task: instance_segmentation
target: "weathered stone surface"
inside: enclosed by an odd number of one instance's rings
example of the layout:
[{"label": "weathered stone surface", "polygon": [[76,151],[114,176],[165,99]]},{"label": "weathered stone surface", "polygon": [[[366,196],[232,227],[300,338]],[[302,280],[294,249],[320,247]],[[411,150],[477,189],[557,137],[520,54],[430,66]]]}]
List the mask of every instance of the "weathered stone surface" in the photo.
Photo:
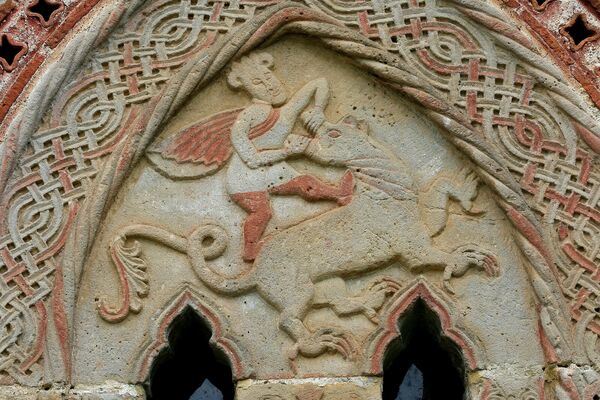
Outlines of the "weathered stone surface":
[{"label": "weathered stone surface", "polygon": [[236,400],[374,400],[381,397],[381,379],[360,377],[354,378],[325,378],[280,380],[264,381],[250,380],[240,381],[237,387]]},{"label": "weathered stone surface", "polygon": [[[105,268],[87,268],[78,308],[81,316],[77,340],[83,349],[74,356],[79,378],[93,381],[106,373],[120,371],[125,379],[128,368],[141,362],[135,358],[148,345],[143,333],[156,329],[137,320],[150,320],[155,311],[169,309],[174,295],[199,286],[199,303],[206,301],[227,325],[222,334],[248,353],[240,356],[260,380],[276,376],[353,375],[381,370],[381,343],[396,312],[418,298],[447,305],[448,319],[445,323],[469,327],[463,342],[472,367],[513,362],[517,353],[524,363],[543,364],[542,348],[534,346],[536,317],[528,305],[532,301],[527,293],[518,289],[526,279],[504,218],[479,183],[465,160],[452,150],[434,125],[423,120],[403,101],[331,53],[298,37],[284,40],[243,61],[232,73],[241,74],[244,67],[258,76],[268,75],[270,80],[282,79],[277,93],[288,92],[291,100],[280,104],[281,124],[301,123],[303,108],[295,111],[298,121],[284,119],[299,92],[317,97],[321,88],[329,90],[330,103],[322,106],[326,120],[309,144],[307,135],[299,137],[300,154],[289,161],[269,161],[268,168],[248,169],[235,149],[219,171],[205,172],[203,164],[188,162],[186,153],[177,154],[181,140],[195,140],[186,127],[195,120],[208,120],[225,109],[246,107],[242,113],[270,118],[268,106],[252,102],[230,90],[225,75],[196,96],[172,122],[148,152],[150,163],[142,162],[107,219],[91,261]],[[114,262],[128,267],[120,272],[129,281],[130,303],[120,303],[114,284],[106,275]],[[118,357],[91,370],[86,367],[108,350]],[[491,300],[508,291],[512,291],[510,308]],[[100,317],[120,325],[99,332]],[[237,199],[248,193],[264,193],[264,199]],[[202,241],[211,234],[211,246],[203,250]],[[130,339],[126,344],[116,340],[127,332]],[[100,314],[95,313],[94,298],[100,299]],[[130,309],[138,313],[135,319],[126,318]],[[218,282],[218,273],[234,277]],[[350,175],[349,193],[342,188]],[[163,288],[156,292],[154,282],[161,282]],[[118,256],[111,261],[107,247]],[[260,66],[265,62],[278,74]],[[201,172],[181,171],[189,166]],[[153,240],[131,244],[137,238]],[[286,324],[298,324],[298,328],[288,329]]]},{"label": "weathered stone surface", "polygon": [[143,400],[146,398],[143,389],[139,386],[132,385],[109,381],[99,385],[76,385],[74,388],[57,385],[43,388],[36,388],[12,385],[6,386],[0,386],[0,400],[104,400]]},{"label": "weathered stone surface", "polygon": [[15,4],[13,0],[0,0],[0,24],[8,14],[15,8]]},{"label": "weathered stone surface", "polygon": [[[160,3],[129,2],[122,7],[110,1],[57,55],[12,121],[1,143],[0,186],[0,383],[7,396],[91,399],[144,397],[140,387],[102,381],[146,383],[174,342],[178,317],[191,309],[211,331],[210,345],[219,359],[230,365],[240,399],[253,397],[293,399],[379,398],[382,376],[390,361],[414,344],[415,326],[425,325],[461,373],[470,399],[587,399],[600,394],[597,371],[600,360],[598,181],[599,115],[561,72],[496,5],[466,0],[382,3],[316,2],[221,2],[196,4],[176,0]],[[16,72],[26,60],[4,52],[4,70]],[[37,390],[45,382],[69,382],[69,386]],[[108,29],[121,17],[124,24],[116,31]],[[541,14],[551,3],[536,7]]]}]

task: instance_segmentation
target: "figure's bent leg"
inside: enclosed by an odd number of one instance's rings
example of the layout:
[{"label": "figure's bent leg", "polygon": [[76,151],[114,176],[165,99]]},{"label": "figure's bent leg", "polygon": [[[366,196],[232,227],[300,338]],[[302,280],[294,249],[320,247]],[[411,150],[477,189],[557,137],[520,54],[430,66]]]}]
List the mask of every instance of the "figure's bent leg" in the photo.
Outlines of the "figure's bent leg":
[{"label": "figure's bent leg", "polygon": [[293,179],[286,183],[274,187],[268,191],[272,194],[283,195],[297,195],[309,201],[326,200],[336,201],[341,206],[346,205],[351,202],[354,186],[354,179],[351,172],[347,171],[340,180],[338,187],[331,185],[325,183],[311,175],[303,175]]},{"label": "figure's bent leg", "polygon": [[305,325],[303,321],[309,311],[314,304],[314,285],[307,274],[299,273],[293,276],[294,291],[289,292],[277,303],[276,307],[281,310],[279,325],[295,342],[288,355],[294,369],[295,367],[295,360],[300,355],[311,358],[327,352],[338,352],[345,358],[352,358],[355,352],[355,344],[351,335],[336,328],[321,328],[311,332]]},{"label": "figure's bent leg", "polygon": [[237,204],[249,214],[244,221],[243,230],[244,249],[242,257],[244,261],[252,262],[256,257],[262,244],[261,239],[272,216],[269,196],[267,192],[248,192],[244,193],[237,193],[229,195],[236,204]]}]

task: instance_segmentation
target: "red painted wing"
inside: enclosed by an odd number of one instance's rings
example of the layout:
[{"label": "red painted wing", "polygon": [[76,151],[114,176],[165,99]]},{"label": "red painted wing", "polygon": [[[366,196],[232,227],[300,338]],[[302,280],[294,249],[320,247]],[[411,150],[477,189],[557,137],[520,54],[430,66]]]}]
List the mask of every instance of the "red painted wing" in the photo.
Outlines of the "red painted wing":
[{"label": "red painted wing", "polygon": [[203,164],[207,166],[215,164],[217,168],[221,167],[229,158],[232,153],[232,148],[230,136],[231,128],[243,108],[225,111],[215,114],[185,129],[176,135],[159,144],[155,149],[166,159],[174,160],[178,163],[188,163]]}]

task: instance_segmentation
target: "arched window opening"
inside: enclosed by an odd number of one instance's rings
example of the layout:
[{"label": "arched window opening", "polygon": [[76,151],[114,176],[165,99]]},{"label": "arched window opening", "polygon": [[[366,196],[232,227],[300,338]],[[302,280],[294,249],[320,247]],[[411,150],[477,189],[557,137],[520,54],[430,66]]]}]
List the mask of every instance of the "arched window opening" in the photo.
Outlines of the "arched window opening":
[{"label": "arched window opening", "polygon": [[168,338],[169,345],[159,355],[153,363],[146,389],[149,400],[234,400],[234,387],[231,371],[225,356],[216,352],[210,347],[209,342],[211,331],[193,309],[188,307],[173,321],[169,329]]},{"label": "arched window opening", "polygon": [[449,339],[443,336],[440,320],[434,312],[430,310],[422,300],[417,300],[400,320],[400,337],[391,343],[386,355],[384,366],[383,400],[464,400],[466,375],[464,364],[459,347]]}]

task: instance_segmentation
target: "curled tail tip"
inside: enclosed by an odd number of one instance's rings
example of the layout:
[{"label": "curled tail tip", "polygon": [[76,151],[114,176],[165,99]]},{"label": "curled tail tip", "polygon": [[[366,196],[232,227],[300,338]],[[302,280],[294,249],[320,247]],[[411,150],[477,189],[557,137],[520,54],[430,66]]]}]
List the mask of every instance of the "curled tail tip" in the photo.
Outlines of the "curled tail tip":
[{"label": "curled tail tip", "polygon": [[188,252],[194,247],[201,251],[202,257],[206,260],[212,260],[222,256],[227,248],[229,241],[229,237],[226,230],[218,224],[211,222],[207,222],[195,230],[188,239]]}]

